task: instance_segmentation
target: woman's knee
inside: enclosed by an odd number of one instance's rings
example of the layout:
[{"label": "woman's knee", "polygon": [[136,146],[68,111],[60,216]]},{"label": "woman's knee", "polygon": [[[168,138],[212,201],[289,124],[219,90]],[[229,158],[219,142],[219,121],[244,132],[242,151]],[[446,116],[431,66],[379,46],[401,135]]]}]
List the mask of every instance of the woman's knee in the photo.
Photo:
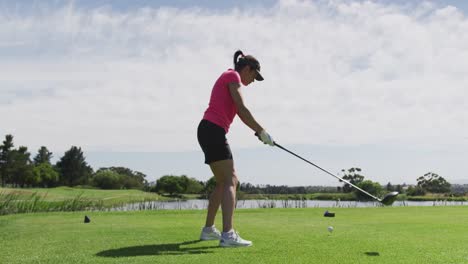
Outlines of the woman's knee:
[{"label": "woman's knee", "polygon": [[238,183],[238,179],[236,174],[234,173],[232,173],[232,174],[225,178],[228,178],[225,181],[225,185],[233,186],[236,187]]}]

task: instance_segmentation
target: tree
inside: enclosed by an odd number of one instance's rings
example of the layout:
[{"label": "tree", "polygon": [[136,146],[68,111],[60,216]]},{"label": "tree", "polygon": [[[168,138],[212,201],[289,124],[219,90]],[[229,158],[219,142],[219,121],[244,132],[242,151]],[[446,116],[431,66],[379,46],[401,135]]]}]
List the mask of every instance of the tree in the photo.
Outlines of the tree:
[{"label": "tree", "polygon": [[152,190],[160,193],[169,193],[170,195],[179,194],[200,194],[205,190],[203,182],[198,181],[194,178],[190,178],[185,175],[178,176],[170,175],[166,175],[158,179],[155,186]]},{"label": "tree", "polygon": [[214,176],[212,176],[206,183],[204,187],[203,192],[206,198],[209,198],[211,194],[214,190],[216,186],[216,180]]},{"label": "tree", "polygon": [[389,192],[395,191],[395,188],[389,181],[386,186],[386,190]]},{"label": "tree", "polygon": [[33,171],[33,177],[30,181],[32,186],[51,187],[52,187],[56,185],[59,180],[59,173],[55,170],[51,164],[47,162],[42,162],[44,163],[38,163],[40,164],[34,166]]},{"label": "tree", "polygon": [[136,171],[132,171],[131,169],[123,167],[110,167],[108,168],[100,168],[96,173],[103,170],[109,170],[114,172],[120,175],[119,180],[120,187],[118,188],[131,189],[142,189],[148,184],[146,178],[145,180],[146,175],[140,172]]},{"label": "tree", "polygon": [[401,184],[397,184],[399,185],[396,185],[395,190],[396,191],[400,193],[400,194],[404,192],[404,189],[402,185]]},{"label": "tree", "polygon": [[11,172],[10,179],[10,183],[17,186],[23,187],[26,185],[31,185],[33,177],[33,167],[32,163],[30,159],[30,154],[25,146],[21,146],[17,149],[10,151]]},{"label": "tree", "polygon": [[408,196],[422,196],[426,194],[426,191],[420,186],[409,186],[406,192]]},{"label": "tree", "polygon": [[[367,192],[375,196],[379,196],[383,191],[383,190],[382,186],[378,183],[377,182],[373,182],[370,180],[366,180],[361,182],[357,185],[357,186]],[[356,189],[355,193],[358,200],[371,200],[372,198]]]},{"label": "tree", "polygon": [[59,170],[61,183],[68,186],[75,186],[81,184],[87,184],[90,177],[93,171],[91,167],[86,163],[85,158],[81,149],[73,145],[70,150],[66,151],[63,157],[57,162],[56,166]]},{"label": "tree", "polygon": [[93,178],[93,185],[102,189],[121,189],[123,186],[121,178],[126,176],[124,176],[112,170],[108,169],[100,169],[100,170],[96,172],[95,176]]},{"label": "tree", "polygon": [[184,190],[183,183],[184,182],[179,179],[181,178],[176,176],[170,175],[165,175],[158,179],[156,185],[156,191],[159,193],[168,193],[171,195],[177,194],[181,194]]},{"label": "tree", "polygon": [[[351,168],[346,171],[343,168],[342,171],[344,174],[343,179],[346,180],[355,185],[357,185],[364,180],[364,176],[359,174],[361,171],[361,169],[359,168]],[[349,184],[345,183],[343,187],[343,192],[348,193],[352,191],[353,189]]]},{"label": "tree", "polygon": [[252,194],[257,193],[259,193],[259,188],[256,188],[253,184],[246,182],[248,183],[244,182],[240,184],[240,190],[246,193]]},{"label": "tree", "polygon": [[186,175],[182,175],[178,177],[176,176],[179,181],[180,186],[181,184],[182,189],[181,193],[186,193],[187,188],[189,183],[189,179]]},{"label": "tree", "polygon": [[417,178],[417,185],[423,189],[428,192],[435,193],[446,193],[450,192],[450,188],[451,186],[449,182],[448,182],[442,177],[437,174],[432,172],[428,172],[423,176]]},{"label": "tree", "polygon": [[456,196],[461,196],[461,197],[466,195],[468,191],[468,184],[463,185],[459,184],[453,184],[451,187],[451,193]]},{"label": "tree", "polygon": [[41,147],[38,151],[38,153],[34,158],[33,160],[35,165],[37,165],[43,163],[49,163],[50,165],[50,161],[53,155],[52,155],[53,153],[48,150],[45,146],[41,146]]},{"label": "tree", "polygon": [[0,146],[0,170],[1,186],[4,187],[9,180],[9,177],[11,173],[11,151],[14,146],[13,143],[13,136],[11,135],[6,135],[5,137],[5,141],[3,141],[3,145]]},{"label": "tree", "polygon": [[202,182],[198,181],[194,178],[188,178],[187,184],[184,193],[189,194],[198,194],[202,193],[204,187]]}]

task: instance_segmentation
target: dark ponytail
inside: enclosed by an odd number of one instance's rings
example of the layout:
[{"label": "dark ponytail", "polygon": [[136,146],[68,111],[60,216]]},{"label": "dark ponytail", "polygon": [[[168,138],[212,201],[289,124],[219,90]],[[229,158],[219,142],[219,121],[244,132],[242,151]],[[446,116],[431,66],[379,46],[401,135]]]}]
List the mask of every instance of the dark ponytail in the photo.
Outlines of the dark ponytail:
[{"label": "dark ponytail", "polygon": [[238,58],[240,56],[244,57],[244,55],[242,51],[241,50],[237,50],[234,55],[234,67],[236,71],[238,71],[243,67],[238,67],[240,66],[245,66],[243,65],[239,65],[244,63],[238,63],[242,61],[243,60],[239,61]]},{"label": "dark ponytail", "polygon": [[[257,75],[255,79],[259,81],[260,81],[264,80],[261,74],[260,73],[260,64],[256,58],[251,55],[244,55],[242,51],[241,50],[237,50],[234,55],[234,65],[235,71],[239,72],[240,73],[243,68],[247,66],[249,66],[251,70],[253,70],[257,71]],[[243,56],[240,59],[239,56]]]}]

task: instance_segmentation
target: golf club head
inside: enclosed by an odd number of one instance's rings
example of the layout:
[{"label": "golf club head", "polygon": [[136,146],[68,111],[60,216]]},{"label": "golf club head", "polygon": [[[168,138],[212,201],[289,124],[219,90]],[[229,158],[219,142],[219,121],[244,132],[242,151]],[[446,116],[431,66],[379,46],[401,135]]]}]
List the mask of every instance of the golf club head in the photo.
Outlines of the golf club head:
[{"label": "golf club head", "polygon": [[388,205],[392,205],[393,203],[396,199],[399,193],[395,191],[393,192],[391,192],[385,195],[380,202],[385,205],[388,206]]}]

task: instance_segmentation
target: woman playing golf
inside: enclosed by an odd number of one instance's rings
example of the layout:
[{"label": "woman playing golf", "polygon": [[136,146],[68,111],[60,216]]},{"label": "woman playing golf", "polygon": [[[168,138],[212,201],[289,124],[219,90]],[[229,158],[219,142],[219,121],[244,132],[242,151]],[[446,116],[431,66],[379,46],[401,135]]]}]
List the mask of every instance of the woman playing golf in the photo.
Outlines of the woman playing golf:
[{"label": "woman playing golf", "polygon": [[[262,82],[263,78],[260,72],[260,65],[257,59],[250,55],[245,55],[239,50],[234,53],[234,69],[229,69],[221,74],[214,85],[208,107],[198,127],[197,135],[199,143],[205,155],[205,163],[209,165],[214,175],[216,182],[216,186],[210,197],[205,226],[202,230],[200,240],[220,240],[220,246],[225,247],[252,246],[252,242],[241,238],[233,228],[233,216],[236,199],[236,189],[238,181],[234,167],[233,158],[226,136],[236,113],[247,126],[251,128],[263,143],[274,146],[273,139],[255,119],[244,103],[241,93],[241,84],[247,86],[257,80]],[[222,208],[223,224],[223,233],[219,232],[214,226],[215,217],[220,204]]]}]

